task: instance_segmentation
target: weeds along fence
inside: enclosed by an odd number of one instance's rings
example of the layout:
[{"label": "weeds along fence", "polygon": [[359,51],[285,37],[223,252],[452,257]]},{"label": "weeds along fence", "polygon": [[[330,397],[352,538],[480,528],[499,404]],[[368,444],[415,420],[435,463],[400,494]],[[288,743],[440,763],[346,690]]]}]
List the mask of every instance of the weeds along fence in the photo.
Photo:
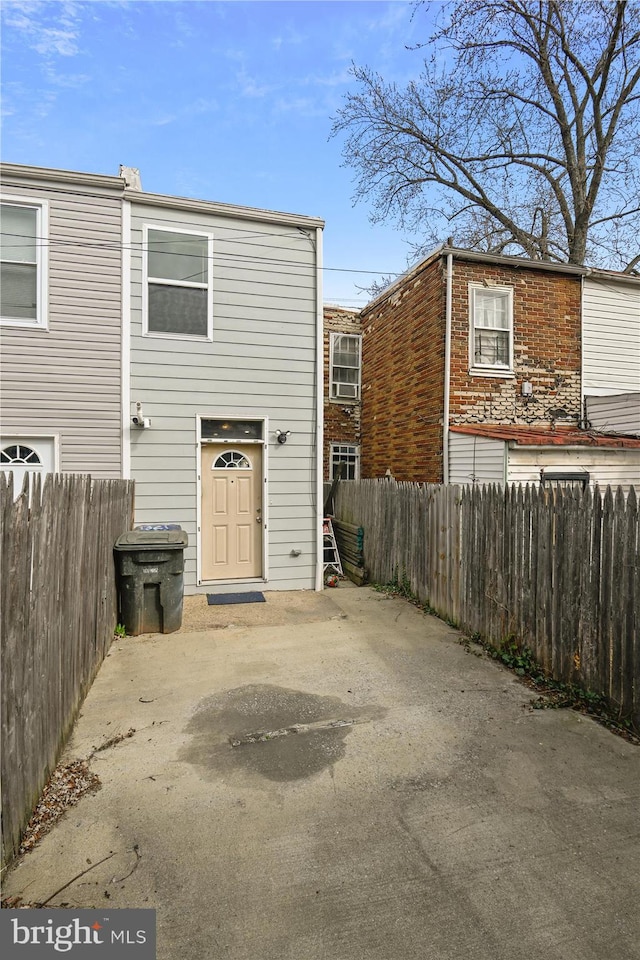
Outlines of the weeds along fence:
[{"label": "weeds along fence", "polygon": [[383,584],[396,579],[442,617],[498,646],[509,637],[530,648],[539,664],[558,681],[576,684],[608,699],[622,717],[640,728],[640,530],[637,497],[633,486],[625,500],[623,491],[512,486],[506,488],[441,486],[403,483],[385,479],[342,482],[335,495],[335,517],[364,527],[364,562],[369,580]]},{"label": "weeds along fence", "polygon": [[2,552],[1,604],[2,708],[0,731],[2,751],[2,860],[8,862],[17,853],[22,833],[62,749],[79,708],[110,645],[117,622],[117,602],[113,554],[114,541],[133,524],[134,482],[119,480],[96,480],[83,476],[48,475],[43,484],[37,476],[29,486],[28,479],[15,501],[11,477],[0,473],[0,541]]}]

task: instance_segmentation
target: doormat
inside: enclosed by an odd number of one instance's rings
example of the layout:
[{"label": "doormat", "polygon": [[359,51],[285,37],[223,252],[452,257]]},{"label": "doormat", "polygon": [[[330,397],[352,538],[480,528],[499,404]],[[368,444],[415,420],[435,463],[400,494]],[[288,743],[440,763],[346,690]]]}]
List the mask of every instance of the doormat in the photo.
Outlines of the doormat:
[{"label": "doormat", "polygon": [[265,598],[262,592],[249,592],[222,594],[207,594],[207,600],[209,605],[220,605],[250,603],[265,602]]}]

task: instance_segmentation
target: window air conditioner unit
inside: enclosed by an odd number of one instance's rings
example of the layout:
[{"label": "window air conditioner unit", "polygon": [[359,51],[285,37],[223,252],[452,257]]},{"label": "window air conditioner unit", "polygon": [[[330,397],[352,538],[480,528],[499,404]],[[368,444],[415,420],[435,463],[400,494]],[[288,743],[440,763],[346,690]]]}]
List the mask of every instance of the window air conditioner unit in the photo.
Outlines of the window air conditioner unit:
[{"label": "window air conditioner unit", "polygon": [[340,398],[346,398],[357,399],[357,385],[353,384],[338,383],[336,386],[336,396]]}]

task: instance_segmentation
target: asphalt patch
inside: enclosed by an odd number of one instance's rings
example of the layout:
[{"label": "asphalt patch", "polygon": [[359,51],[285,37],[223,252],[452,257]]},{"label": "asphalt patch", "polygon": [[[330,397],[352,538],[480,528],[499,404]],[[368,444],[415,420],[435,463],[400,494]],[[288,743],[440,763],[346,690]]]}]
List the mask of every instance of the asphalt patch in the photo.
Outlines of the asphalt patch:
[{"label": "asphalt patch", "polygon": [[180,752],[180,759],[200,767],[208,775],[217,776],[235,771],[261,777],[271,781],[284,782],[305,779],[331,767],[346,755],[346,739],[356,724],[381,717],[386,712],[377,707],[355,708],[336,697],[326,697],[272,685],[255,684],[237,688],[202,700],[187,727],[191,742]]}]

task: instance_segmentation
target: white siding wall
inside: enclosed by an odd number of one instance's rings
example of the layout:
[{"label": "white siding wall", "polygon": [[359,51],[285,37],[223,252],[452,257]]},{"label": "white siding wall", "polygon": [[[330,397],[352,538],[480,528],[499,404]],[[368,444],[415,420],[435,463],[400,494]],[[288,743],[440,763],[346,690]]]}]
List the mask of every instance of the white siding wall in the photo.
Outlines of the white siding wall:
[{"label": "white siding wall", "polygon": [[[189,534],[189,546],[185,555],[185,588],[187,592],[206,592],[207,586],[197,587],[197,415],[211,417],[270,418],[265,454],[268,473],[268,589],[314,588],[317,514],[316,431],[316,230],[302,231],[294,225],[236,220],[195,211],[165,209],[133,202],[132,214],[131,402],[142,401],[144,414],[153,421],[149,429],[131,431],[131,474],[136,482],[136,521],[178,521]],[[163,229],[186,229],[213,233],[213,342],[142,337],[143,261],[141,251],[144,223]],[[275,429],[292,431],[285,446],[275,443]],[[290,556],[293,549],[302,551],[299,557]]]},{"label": "white siding wall", "polygon": [[476,482],[480,484],[488,484],[492,483],[505,484],[505,445],[504,441],[491,438],[479,437],[451,432],[449,436],[449,478],[451,484],[466,484]]},{"label": "white siding wall", "polygon": [[2,194],[49,202],[49,329],[2,326],[1,386],[2,432],[4,436],[54,435],[59,438],[60,470],[72,473],[89,473],[98,478],[112,478],[121,476],[121,201],[117,186],[103,192],[90,186],[7,176],[2,181]]},{"label": "white siding wall", "polygon": [[621,394],[613,396],[597,397],[587,397],[587,418],[595,430],[606,431],[640,436],[640,393],[636,394]]},{"label": "white siding wall", "polygon": [[541,469],[562,472],[587,471],[590,476],[590,483],[601,487],[622,485],[627,491],[630,485],[640,486],[640,449],[589,448],[579,449],[556,448],[525,449],[517,448],[509,449],[508,471],[508,482],[513,483],[539,483]]},{"label": "white siding wall", "polygon": [[586,278],[584,282],[583,302],[583,390],[585,395],[599,395],[640,392],[640,283],[622,283],[607,279]]}]

